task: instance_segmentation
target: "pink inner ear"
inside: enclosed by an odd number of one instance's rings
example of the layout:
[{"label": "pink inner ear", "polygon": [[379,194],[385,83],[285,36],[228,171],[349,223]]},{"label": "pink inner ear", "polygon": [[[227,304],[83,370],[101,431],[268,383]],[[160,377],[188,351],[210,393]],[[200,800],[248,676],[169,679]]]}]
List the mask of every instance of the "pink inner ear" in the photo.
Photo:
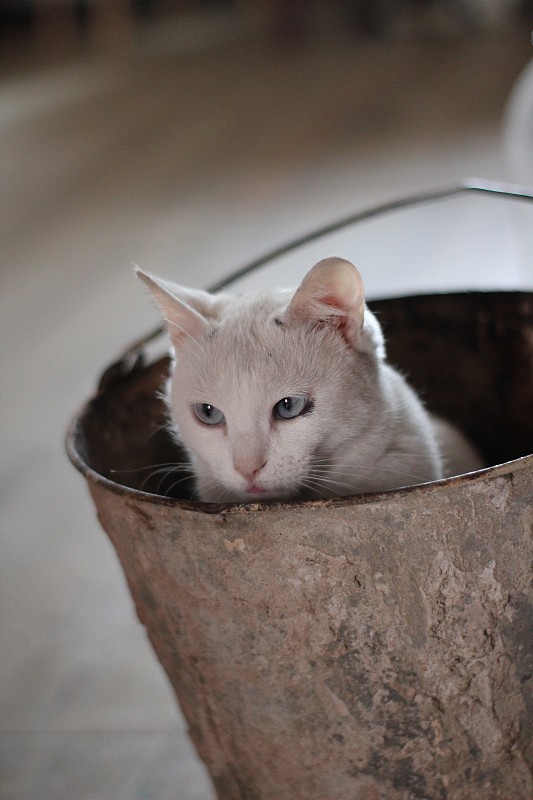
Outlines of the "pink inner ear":
[{"label": "pink inner ear", "polygon": [[325,305],[326,305],[343,310],[343,303],[341,299],[338,295],[332,294],[328,294],[320,298],[320,302]]},{"label": "pink inner ear", "polygon": [[[364,313],[364,291],[361,276],[354,265],[342,258],[333,257],[320,260],[304,278],[287,310],[289,318],[306,317],[311,321],[328,319],[330,323],[347,330],[355,330],[362,326]],[[337,321],[332,319],[338,317]]]}]

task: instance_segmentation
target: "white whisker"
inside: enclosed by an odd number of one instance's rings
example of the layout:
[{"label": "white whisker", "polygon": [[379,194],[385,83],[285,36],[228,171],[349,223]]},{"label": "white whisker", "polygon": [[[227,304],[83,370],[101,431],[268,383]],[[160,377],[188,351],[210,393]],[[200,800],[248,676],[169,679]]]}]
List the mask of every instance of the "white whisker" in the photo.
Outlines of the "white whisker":
[{"label": "white whisker", "polygon": [[167,422],[159,424],[154,424],[153,429],[148,435],[144,441],[148,441],[163,430],[166,430],[170,432],[172,425],[170,419]]},{"label": "white whisker", "polygon": [[352,476],[360,478],[364,478],[375,472],[385,472],[397,475],[401,475],[421,480],[425,480],[426,476],[421,475],[401,470],[391,468],[387,468],[380,465],[372,466],[366,467],[364,472],[357,472],[353,471],[345,472],[341,471],[334,467],[327,470],[318,470],[323,474],[330,474],[348,476]]},{"label": "white whisker", "polygon": [[313,486],[309,479],[301,481],[301,486],[307,489],[316,493],[319,497],[323,495],[322,494],[315,486]]},{"label": "white whisker", "polygon": [[131,469],[117,469],[113,468],[108,471],[111,473],[119,473],[123,474],[130,473],[134,473],[154,468],[160,468],[178,466],[180,465],[176,462],[160,462],[162,463],[153,464]]},{"label": "white whisker", "polygon": [[329,485],[349,488],[353,490],[355,494],[356,488],[351,484],[346,482],[335,480],[317,476],[312,476],[312,481],[318,485]]},{"label": "white whisker", "polygon": [[[172,483],[165,491],[166,496],[167,495],[171,494],[170,493],[175,487],[184,482],[191,479],[192,476],[189,474]],[[161,485],[161,483],[158,489],[158,491]]]},{"label": "white whisker", "polygon": [[150,480],[158,475],[161,475],[160,479],[158,483],[156,491],[159,493],[162,491],[162,487],[166,478],[175,473],[180,472],[186,471],[186,468],[176,467],[174,468],[170,467],[170,468],[159,470],[157,470],[146,477],[141,485],[142,490]]}]

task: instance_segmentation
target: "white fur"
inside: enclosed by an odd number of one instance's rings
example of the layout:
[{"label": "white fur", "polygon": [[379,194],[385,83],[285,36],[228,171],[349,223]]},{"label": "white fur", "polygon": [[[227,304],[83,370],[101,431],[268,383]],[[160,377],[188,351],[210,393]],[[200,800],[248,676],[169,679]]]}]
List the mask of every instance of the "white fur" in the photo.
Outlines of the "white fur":
[{"label": "white fur", "polygon": [[[139,273],[161,306],[174,347],[176,359],[168,395],[169,410],[180,440],[190,453],[200,499],[210,502],[255,501],[274,499],[330,497],[382,490],[443,478],[447,437],[454,442],[453,468],[460,473],[481,467],[476,455],[453,426],[440,422],[437,426],[407,383],[385,360],[383,339],[378,321],[365,306],[360,275],[352,265],[339,259],[327,259],[314,267],[297,290],[275,290],[243,296],[198,294]],[[275,419],[272,408],[284,397],[304,394],[312,398],[313,411],[289,420]],[[211,427],[198,421],[192,411],[193,403],[208,403],[225,413],[225,425]]]}]

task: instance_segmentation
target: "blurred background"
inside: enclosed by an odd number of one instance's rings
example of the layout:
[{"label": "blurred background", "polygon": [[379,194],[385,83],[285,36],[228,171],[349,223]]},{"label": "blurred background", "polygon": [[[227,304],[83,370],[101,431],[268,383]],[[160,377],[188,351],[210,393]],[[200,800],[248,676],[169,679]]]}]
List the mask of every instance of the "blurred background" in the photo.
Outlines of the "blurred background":
[{"label": "blurred background", "polygon": [[[2,475],[0,607],[2,799],[7,800],[212,800],[214,795],[202,765],[197,761],[168,685],[137,619],[113,551],[99,527],[83,481],[63,453],[63,433],[73,412],[94,389],[99,373],[125,346],[157,324],[157,314],[133,277],[131,262],[187,285],[207,286],[268,249],[356,210],[474,175],[493,180],[533,185],[533,134],[532,3],[521,0],[147,0],[0,0],[1,49],[0,156]],[[357,261],[373,296],[447,288],[533,288],[532,226],[518,212],[505,230],[514,247],[497,245],[502,216],[465,215],[460,205],[457,214],[425,217],[425,210],[368,241],[336,240],[321,244]],[[432,260],[444,252],[437,241],[454,242],[437,271]],[[295,281],[289,258],[276,280]],[[470,254],[459,270],[452,253]],[[514,249],[513,262],[493,256]]]}]

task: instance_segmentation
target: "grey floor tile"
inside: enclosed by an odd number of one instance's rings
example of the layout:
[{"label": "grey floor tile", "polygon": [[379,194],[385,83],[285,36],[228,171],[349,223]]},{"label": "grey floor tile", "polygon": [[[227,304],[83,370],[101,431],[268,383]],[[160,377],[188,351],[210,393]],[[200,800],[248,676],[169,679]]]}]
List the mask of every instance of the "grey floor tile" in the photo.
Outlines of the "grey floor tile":
[{"label": "grey floor tile", "polygon": [[204,769],[192,756],[191,745],[179,734],[129,732],[27,733],[1,733],[0,738],[2,755],[0,789],[3,800],[103,800],[110,798],[117,800],[213,800],[214,794]]}]

